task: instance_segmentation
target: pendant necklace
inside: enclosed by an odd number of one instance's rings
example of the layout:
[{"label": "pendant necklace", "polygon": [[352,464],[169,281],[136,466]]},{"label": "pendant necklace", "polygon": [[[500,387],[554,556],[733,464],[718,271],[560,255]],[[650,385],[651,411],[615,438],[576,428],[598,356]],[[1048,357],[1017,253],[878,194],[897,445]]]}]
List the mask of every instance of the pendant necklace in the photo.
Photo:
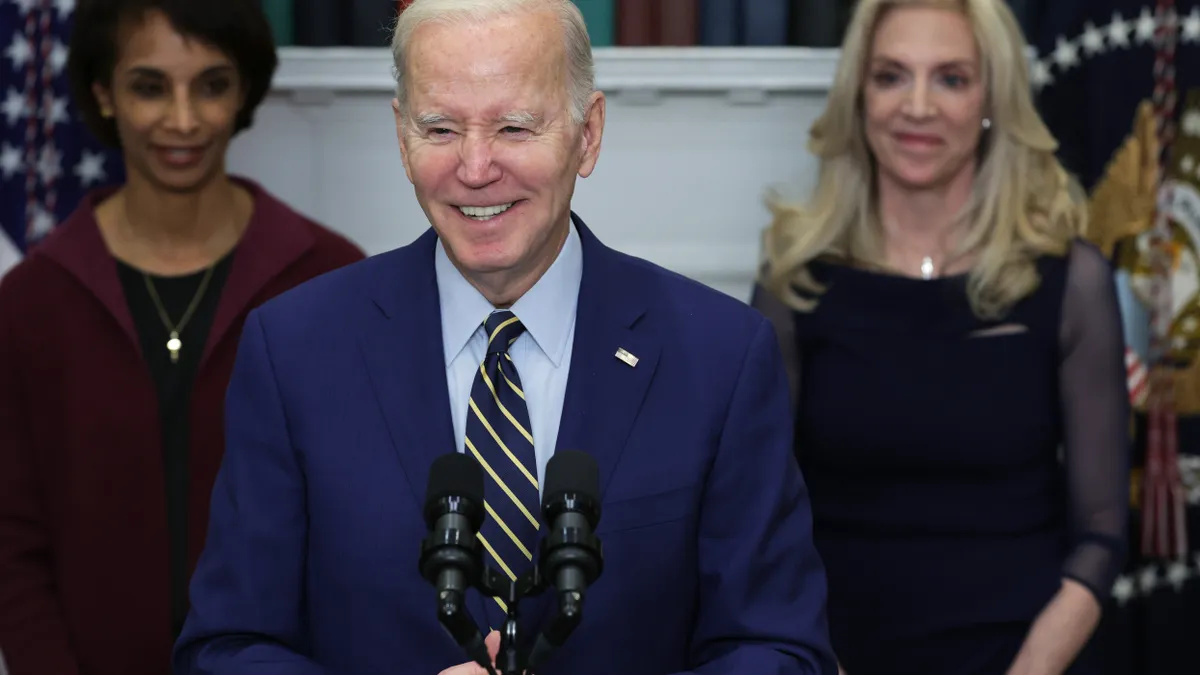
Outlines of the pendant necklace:
[{"label": "pendant necklace", "polygon": [[933,278],[934,269],[934,265],[931,257],[925,256],[922,261],[920,268],[922,279],[929,280]]},{"label": "pendant necklace", "polygon": [[196,310],[213,274],[216,264],[214,263],[206,271],[186,311],[177,324],[172,323],[151,279],[146,273],[142,274],[145,284],[161,320],[169,333],[169,338],[166,345],[172,363],[177,363],[183,344],[180,336],[184,328]]}]

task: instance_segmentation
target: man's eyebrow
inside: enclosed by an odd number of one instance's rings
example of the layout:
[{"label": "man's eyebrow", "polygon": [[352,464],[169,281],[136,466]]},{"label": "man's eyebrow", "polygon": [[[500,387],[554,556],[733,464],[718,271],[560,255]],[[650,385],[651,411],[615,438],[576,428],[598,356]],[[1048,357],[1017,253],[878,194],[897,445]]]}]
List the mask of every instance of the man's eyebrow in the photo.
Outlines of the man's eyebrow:
[{"label": "man's eyebrow", "polygon": [[418,126],[431,126],[445,123],[445,122],[449,121],[449,117],[440,113],[423,113],[418,115],[413,119]]},{"label": "man's eyebrow", "polygon": [[544,117],[527,111],[515,111],[500,116],[497,121],[511,123],[523,126],[536,126],[542,123]]}]

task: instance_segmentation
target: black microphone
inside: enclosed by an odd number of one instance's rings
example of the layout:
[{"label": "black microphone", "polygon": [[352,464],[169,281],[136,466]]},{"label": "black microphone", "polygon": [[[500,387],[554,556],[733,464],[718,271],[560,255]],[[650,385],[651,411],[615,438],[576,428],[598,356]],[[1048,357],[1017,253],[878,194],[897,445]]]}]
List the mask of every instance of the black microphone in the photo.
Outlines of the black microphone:
[{"label": "black microphone", "polygon": [[603,567],[602,545],[594,533],[601,514],[598,467],[592,455],[576,450],[559,450],[554,453],[546,466],[543,505],[547,532],[541,543],[539,562],[543,577],[556,588],[558,599],[558,613],[546,630],[539,635],[529,657],[528,668],[536,668],[557,648],[561,646],[582,619],[582,605],[586,590],[601,574]]},{"label": "black microphone", "polygon": [[470,456],[455,452],[440,457],[434,461],[429,472],[423,516],[430,534],[422,541],[419,562],[420,573],[437,591],[439,620],[455,640],[473,660],[494,675],[483,636],[464,609],[465,592],[479,582],[483,571],[482,550],[476,535],[484,519],[484,476],[482,467]]}]

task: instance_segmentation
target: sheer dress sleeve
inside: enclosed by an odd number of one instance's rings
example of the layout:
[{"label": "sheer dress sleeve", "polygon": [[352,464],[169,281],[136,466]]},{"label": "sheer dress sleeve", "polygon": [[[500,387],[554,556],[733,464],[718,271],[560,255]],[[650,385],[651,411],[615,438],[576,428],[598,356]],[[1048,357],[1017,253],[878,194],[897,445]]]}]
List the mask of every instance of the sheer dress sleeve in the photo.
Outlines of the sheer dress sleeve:
[{"label": "sheer dress sleeve", "polygon": [[1126,559],[1129,514],[1130,414],[1124,360],[1124,340],[1113,270],[1101,251],[1084,242],[1075,242],[1070,252],[1060,328],[1061,355],[1059,375],[1064,435],[1064,458],[1068,492],[1072,546],[1064,565],[1063,575],[1082,584],[1104,604]]}]

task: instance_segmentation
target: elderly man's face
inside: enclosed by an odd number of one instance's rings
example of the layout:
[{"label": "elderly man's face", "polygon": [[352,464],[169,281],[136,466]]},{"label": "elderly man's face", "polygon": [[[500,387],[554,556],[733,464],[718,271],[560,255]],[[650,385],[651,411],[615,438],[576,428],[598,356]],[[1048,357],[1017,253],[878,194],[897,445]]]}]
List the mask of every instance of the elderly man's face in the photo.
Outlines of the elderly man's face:
[{"label": "elderly man's face", "polygon": [[482,23],[427,24],[417,29],[409,45],[407,74],[408,110],[397,112],[397,129],[406,171],[421,205],[457,267],[493,304],[509,304],[532,285],[555,259],[568,232],[570,202],[577,176],[589,176],[598,156],[604,116],[603,96],[594,94],[583,126],[573,122],[569,113],[564,35],[557,16],[548,10],[494,18]]}]

